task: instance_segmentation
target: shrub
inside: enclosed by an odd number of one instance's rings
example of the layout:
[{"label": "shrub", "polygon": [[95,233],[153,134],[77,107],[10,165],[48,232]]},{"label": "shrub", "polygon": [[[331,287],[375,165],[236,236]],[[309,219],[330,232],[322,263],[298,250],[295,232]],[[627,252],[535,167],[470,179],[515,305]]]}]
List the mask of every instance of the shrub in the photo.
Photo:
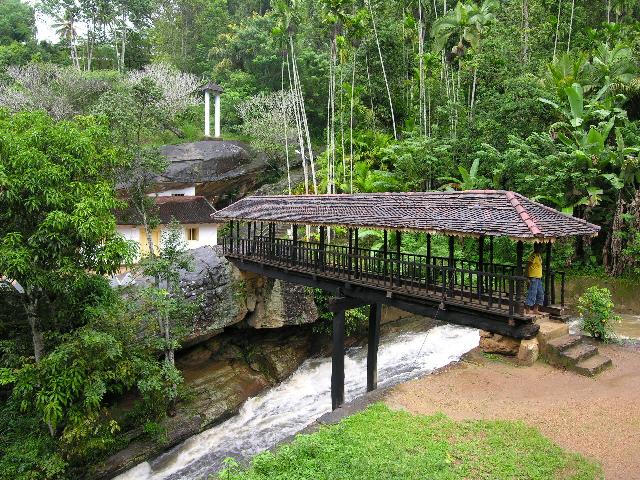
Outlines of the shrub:
[{"label": "shrub", "polygon": [[579,297],[578,302],[578,310],[581,316],[581,327],[583,331],[605,342],[610,341],[614,336],[613,325],[620,322],[620,317],[614,313],[614,304],[611,298],[611,292],[606,288],[600,288],[596,286],[592,286],[586,290],[584,294]]}]

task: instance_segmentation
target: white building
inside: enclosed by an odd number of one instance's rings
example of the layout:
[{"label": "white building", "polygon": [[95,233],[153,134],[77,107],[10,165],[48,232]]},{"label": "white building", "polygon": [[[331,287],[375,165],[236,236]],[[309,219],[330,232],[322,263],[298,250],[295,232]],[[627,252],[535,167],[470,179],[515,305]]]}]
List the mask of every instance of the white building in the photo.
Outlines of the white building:
[{"label": "white building", "polygon": [[[217,245],[217,224],[212,220],[211,215],[216,210],[204,196],[186,195],[186,193],[194,193],[195,187],[189,187],[173,193],[162,192],[154,199],[157,209],[155,213],[160,220],[160,226],[151,232],[154,249],[160,246],[163,239],[163,232],[167,232],[169,223],[174,219],[181,224],[183,239],[188,249],[193,249],[203,246],[212,246]],[[117,213],[117,230],[125,239],[138,242],[142,256],[150,251],[145,229],[141,226],[137,216],[131,208]]]}]

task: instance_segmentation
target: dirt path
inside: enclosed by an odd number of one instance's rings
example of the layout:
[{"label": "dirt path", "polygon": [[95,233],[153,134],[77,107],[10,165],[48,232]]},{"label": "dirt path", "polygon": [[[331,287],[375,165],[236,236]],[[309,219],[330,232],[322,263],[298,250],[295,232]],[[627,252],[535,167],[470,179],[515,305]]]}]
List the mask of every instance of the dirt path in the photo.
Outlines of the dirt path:
[{"label": "dirt path", "polygon": [[563,448],[578,452],[600,461],[604,468],[607,479],[640,480],[640,350],[634,347],[606,346],[599,349],[613,360],[614,368],[593,379],[556,369],[540,361],[531,367],[519,367],[501,360],[491,360],[474,351],[465,360],[437,374],[428,376],[397,386],[390,391],[384,400],[393,408],[404,408],[415,413],[428,414],[440,411],[455,419],[519,419],[536,428]]}]

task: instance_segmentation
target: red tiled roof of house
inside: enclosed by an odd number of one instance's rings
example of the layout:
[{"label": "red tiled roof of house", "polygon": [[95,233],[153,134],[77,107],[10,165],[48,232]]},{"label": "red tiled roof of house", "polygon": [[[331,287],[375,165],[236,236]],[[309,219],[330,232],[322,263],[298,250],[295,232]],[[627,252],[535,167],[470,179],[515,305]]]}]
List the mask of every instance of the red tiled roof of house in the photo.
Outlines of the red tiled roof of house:
[{"label": "red tiled roof of house", "polygon": [[558,211],[514,192],[498,190],[444,191],[423,192],[281,196],[255,196],[247,197],[217,212],[212,216],[219,221],[236,220],[274,222],[279,223],[374,228],[425,232],[464,236],[503,236],[521,240],[553,240],[558,238],[583,235],[593,236],[598,234],[600,227]]},{"label": "red tiled roof of house", "polygon": [[[155,206],[153,213],[158,216],[160,220],[160,224],[169,224],[173,218],[182,224],[193,224],[216,223],[218,222],[211,217],[216,211],[204,196],[159,196],[154,198]],[[130,207],[124,210],[116,212],[116,220],[119,225],[139,225],[141,222],[135,210]]]}]

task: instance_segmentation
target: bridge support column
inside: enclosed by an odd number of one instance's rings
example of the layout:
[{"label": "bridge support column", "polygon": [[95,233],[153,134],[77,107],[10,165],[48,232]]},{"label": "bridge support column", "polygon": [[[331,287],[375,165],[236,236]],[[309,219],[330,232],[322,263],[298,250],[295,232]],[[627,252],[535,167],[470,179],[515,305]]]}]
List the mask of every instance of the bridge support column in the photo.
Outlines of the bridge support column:
[{"label": "bridge support column", "polygon": [[333,321],[332,365],[331,386],[332,410],[339,408],[344,402],[344,355],[345,351],[344,346],[344,328],[345,310],[341,309],[334,314]]},{"label": "bridge support column", "polygon": [[377,373],[377,358],[380,334],[380,323],[381,319],[382,305],[378,303],[371,303],[370,308],[368,334],[367,367],[367,392],[377,389],[377,382],[378,378]]}]

